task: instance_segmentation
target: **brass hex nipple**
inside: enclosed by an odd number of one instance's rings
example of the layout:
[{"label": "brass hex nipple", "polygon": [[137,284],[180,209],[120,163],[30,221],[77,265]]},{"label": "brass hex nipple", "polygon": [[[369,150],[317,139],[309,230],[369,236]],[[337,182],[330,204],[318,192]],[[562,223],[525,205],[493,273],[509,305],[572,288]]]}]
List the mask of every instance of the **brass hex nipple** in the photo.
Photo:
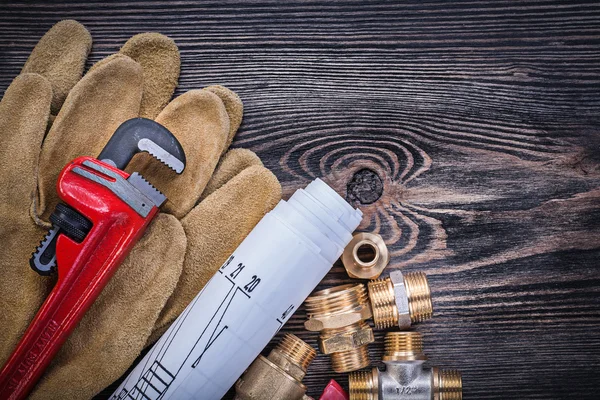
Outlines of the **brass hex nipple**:
[{"label": "brass hex nipple", "polygon": [[305,375],[308,367],[316,355],[316,350],[294,335],[286,334],[277,346],[272,350],[267,358],[260,356],[256,359],[236,383],[236,400],[295,400],[306,399],[305,393],[307,389],[301,382]]},{"label": "brass hex nipple", "polygon": [[366,371],[353,372],[349,377],[349,388],[350,400],[377,400],[379,396],[388,400],[462,400],[462,381],[460,372],[453,370],[423,367],[424,360],[422,336],[417,332],[391,332],[386,334],[385,341],[385,350],[383,360],[386,366],[386,371],[380,371],[376,368]]},{"label": "brass hex nipple", "polygon": [[349,276],[356,279],[377,279],[389,262],[389,253],[383,239],[380,235],[371,233],[357,233],[343,251],[342,261]]},{"label": "brass hex nipple", "polygon": [[367,344],[374,341],[372,330],[366,322],[362,321],[343,328],[337,329],[327,329],[321,332],[320,343],[320,347],[324,354],[330,354],[332,366],[333,370],[337,372],[347,372],[357,370],[369,365],[370,361],[368,353]]},{"label": "brass hex nipple", "polygon": [[348,284],[327,289],[316,292],[306,299],[305,303],[308,319],[304,324],[307,330],[320,332],[319,345],[322,352],[331,355],[332,366],[335,372],[347,372],[366,367],[370,364],[367,348],[368,343],[374,342],[373,331],[365,321],[372,316],[367,294],[364,284]]},{"label": "brass hex nipple", "polygon": [[432,317],[433,311],[429,285],[425,274],[421,272],[410,272],[403,274],[399,271],[393,271],[388,278],[375,280],[368,283],[369,293],[375,325],[379,329],[385,329],[396,325],[401,329],[407,329],[414,323],[421,322]]}]

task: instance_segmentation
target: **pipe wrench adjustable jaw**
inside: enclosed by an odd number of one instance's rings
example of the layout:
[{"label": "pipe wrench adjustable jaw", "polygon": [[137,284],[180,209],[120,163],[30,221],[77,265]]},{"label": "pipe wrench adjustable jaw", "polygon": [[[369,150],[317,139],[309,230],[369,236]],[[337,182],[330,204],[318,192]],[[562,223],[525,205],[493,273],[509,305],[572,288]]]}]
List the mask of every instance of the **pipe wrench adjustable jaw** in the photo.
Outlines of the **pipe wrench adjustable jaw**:
[{"label": "pipe wrench adjustable jaw", "polygon": [[179,142],[166,128],[151,120],[136,118],[125,122],[115,132],[97,159],[81,156],[65,166],[57,181],[57,191],[64,204],[59,204],[51,216],[52,228],[32,256],[30,266],[42,275],[58,272],[57,283],[29,326],[21,340],[0,373],[0,399],[22,399],[28,394],[65,341],[134,245],[144,232],[167,198],[137,173],[129,174],[122,171],[137,152],[146,151],[180,174],[185,166],[185,155]]}]

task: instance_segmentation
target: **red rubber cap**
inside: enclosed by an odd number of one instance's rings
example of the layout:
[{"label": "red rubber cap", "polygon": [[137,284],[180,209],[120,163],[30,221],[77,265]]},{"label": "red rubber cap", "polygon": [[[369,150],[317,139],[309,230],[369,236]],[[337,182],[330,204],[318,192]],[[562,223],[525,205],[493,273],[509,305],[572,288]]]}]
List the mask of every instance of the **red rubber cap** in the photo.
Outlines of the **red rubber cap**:
[{"label": "red rubber cap", "polygon": [[349,396],[344,390],[336,381],[332,379],[327,385],[321,396],[318,400],[349,400]]}]

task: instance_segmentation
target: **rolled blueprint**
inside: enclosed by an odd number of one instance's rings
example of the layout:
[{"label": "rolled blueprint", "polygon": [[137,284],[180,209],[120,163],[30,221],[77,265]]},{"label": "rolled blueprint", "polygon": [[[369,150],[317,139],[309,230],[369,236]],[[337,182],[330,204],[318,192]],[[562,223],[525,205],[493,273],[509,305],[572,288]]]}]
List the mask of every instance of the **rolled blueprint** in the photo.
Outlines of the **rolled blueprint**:
[{"label": "rolled blueprint", "polygon": [[328,272],[352,238],[352,234],[362,219],[362,212],[355,209],[319,178],[303,189],[297,190],[287,202],[283,200],[261,220],[246,238],[113,394],[112,399],[220,399],[231,387]]}]

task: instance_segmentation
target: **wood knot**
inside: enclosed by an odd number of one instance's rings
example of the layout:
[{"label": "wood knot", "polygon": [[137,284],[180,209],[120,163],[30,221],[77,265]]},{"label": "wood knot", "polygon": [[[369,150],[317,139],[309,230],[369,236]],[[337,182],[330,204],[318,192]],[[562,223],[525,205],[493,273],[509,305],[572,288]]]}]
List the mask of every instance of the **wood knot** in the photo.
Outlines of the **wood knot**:
[{"label": "wood knot", "polygon": [[359,203],[364,205],[371,204],[378,200],[382,196],[383,190],[383,182],[376,172],[368,168],[364,168],[356,172],[350,181],[347,185],[347,192],[346,199],[351,203]]}]

